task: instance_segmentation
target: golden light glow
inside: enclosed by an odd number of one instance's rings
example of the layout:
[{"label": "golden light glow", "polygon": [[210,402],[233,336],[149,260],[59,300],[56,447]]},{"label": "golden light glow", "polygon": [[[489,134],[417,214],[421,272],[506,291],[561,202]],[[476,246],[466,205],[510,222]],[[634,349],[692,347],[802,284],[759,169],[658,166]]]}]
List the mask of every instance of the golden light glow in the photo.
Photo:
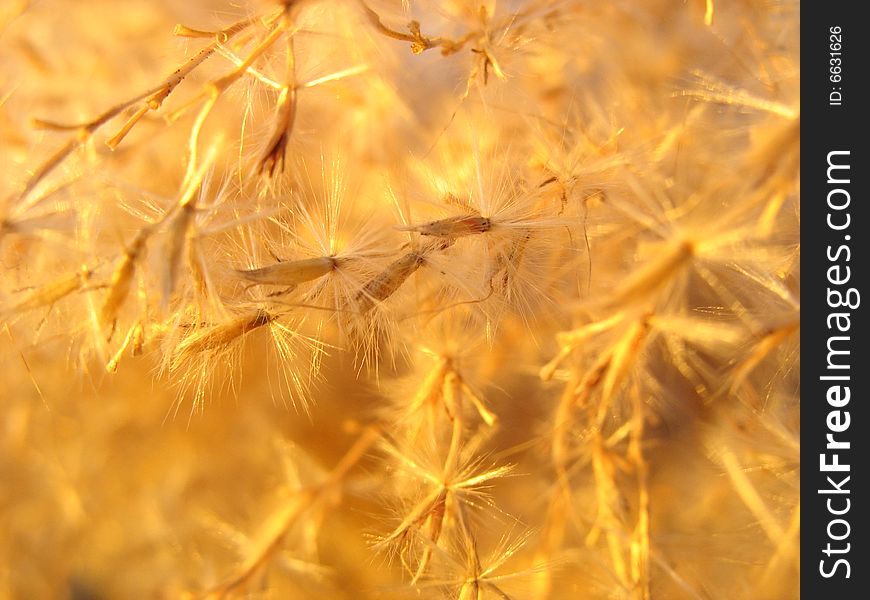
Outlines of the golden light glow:
[{"label": "golden light glow", "polygon": [[0,412],[0,598],[631,599],[790,598],[799,594],[799,457],[800,205],[799,6],[789,2],[666,2],[359,0],[264,1],[47,0],[7,3],[0,13]]}]

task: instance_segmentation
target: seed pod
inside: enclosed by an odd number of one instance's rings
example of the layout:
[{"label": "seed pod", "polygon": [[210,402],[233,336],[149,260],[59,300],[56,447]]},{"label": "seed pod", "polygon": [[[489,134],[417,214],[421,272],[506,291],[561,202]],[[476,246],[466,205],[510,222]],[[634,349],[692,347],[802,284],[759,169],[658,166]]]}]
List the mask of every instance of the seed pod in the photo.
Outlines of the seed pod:
[{"label": "seed pod", "polygon": [[164,306],[168,305],[171,296],[176,284],[183,251],[191,231],[194,219],[195,207],[193,201],[182,206],[172,221],[166,245],[166,269],[163,280],[163,300]]},{"label": "seed pod", "polygon": [[413,251],[408,253],[391,263],[386,269],[371,280],[356,294],[355,299],[358,304],[360,313],[365,313],[371,310],[376,304],[386,299],[396,292],[399,288],[424,262],[424,255],[418,251]]},{"label": "seed pod", "polygon": [[250,332],[272,322],[276,318],[262,308],[253,313],[242,316],[225,323],[200,329],[181,341],[177,350],[177,355],[174,361],[175,366],[179,365],[183,357],[207,351],[221,349]]},{"label": "seed pod", "polygon": [[273,285],[291,287],[323,277],[335,269],[338,263],[337,259],[333,257],[319,257],[315,258],[281,262],[264,267],[253,269],[235,271],[239,276],[255,285]]},{"label": "seed pod", "polygon": [[473,214],[456,217],[452,217],[421,224],[395,227],[399,230],[415,232],[425,236],[432,236],[452,239],[469,235],[481,234],[491,230],[492,224],[491,219]]},{"label": "seed pod", "polygon": [[694,258],[696,251],[695,245],[691,241],[685,240],[677,240],[665,248],[660,255],[641,268],[621,284],[613,293],[613,304],[618,306],[634,303],[654,297],[657,292],[680,272],[681,268]]},{"label": "seed pod", "polygon": [[121,307],[129,294],[136,268],[136,263],[143,253],[147,241],[153,230],[149,227],[144,227],[138,233],[132,244],[125,251],[113,273],[109,287],[109,291],[102,307],[100,315],[101,321],[105,326],[113,326]]},{"label": "seed pod", "polygon": [[288,86],[282,89],[278,100],[272,133],[259,162],[258,172],[273,177],[276,172],[280,173],[284,169],[284,165],[286,149],[295,121],[297,105],[297,95],[296,88]]},{"label": "seed pod", "polygon": [[74,274],[48,283],[34,290],[21,300],[10,308],[8,312],[26,312],[38,308],[48,306],[81,289],[94,272],[83,266],[81,270]]},{"label": "seed pod", "polygon": [[402,284],[424,264],[429,253],[444,250],[455,242],[451,238],[434,242],[406,254],[393,262],[383,271],[371,280],[354,296],[360,313],[365,313],[372,309],[376,304],[388,298],[397,291]]}]

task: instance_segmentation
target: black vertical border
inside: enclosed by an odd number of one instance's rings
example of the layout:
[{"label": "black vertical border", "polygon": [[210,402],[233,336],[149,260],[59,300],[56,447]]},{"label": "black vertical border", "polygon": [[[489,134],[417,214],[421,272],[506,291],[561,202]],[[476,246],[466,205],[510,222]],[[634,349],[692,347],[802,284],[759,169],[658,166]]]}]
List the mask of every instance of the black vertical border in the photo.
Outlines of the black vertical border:
[{"label": "black vertical border", "polygon": [[[802,509],[801,540],[801,592],[805,599],[829,598],[843,600],[870,598],[870,568],[866,511],[870,509],[867,498],[870,481],[866,465],[870,451],[870,414],[865,406],[868,401],[867,382],[870,377],[870,357],[865,314],[870,308],[870,292],[864,282],[870,269],[867,181],[870,175],[866,158],[870,128],[865,116],[870,107],[868,100],[868,28],[858,11],[866,3],[836,0],[827,2],[808,2],[801,5],[801,80],[802,127],[801,193],[802,215],[801,236],[803,318],[801,328],[802,367],[801,418]],[[851,312],[849,368],[851,400],[842,410],[849,410],[850,427],[836,438],[851,442],[850,450],[840,451],[840,462],[849,464],[848,496],[819,493],[831,487],[826,476],[841,480],[842,474],[820,472],[820,454],[825,453],[828,411],[833,410],[825,397],[831,382],[819,379],[827,373],[828,337],[838,332],[828,330],[827,315],[844,310]],[[847,187],[851,200],[849,209],[851,224],[848,230],[835,231],[828,227],[827,192],[841,186],[827,184],[828,152],[849,150],[850,181]],[[834,250],[846,242],[851,248],[851,262],[851,278],[846,287],[856,287],[862,295],[862,305],[853,310],[828,307],[828,246]],[[838,517],[829,513],[826,501],[834,497],[834,508],[842,508],[846,497],[851,500],[849,512],[841,517],[849,522],[849,537],[839,542],[828,539],[828,522]],[[834,577],[826,578],[819,572],[822,558],[829,569],[838,555],[826,556],[823,551],[830,540],[834,547],[849,544],[849,552],[838,556],[850,562],[850,578],[846,578],[842,564]],[[837,26],[842,28],[842,82],[830,81],[830,31]],[[841,106],[831,106],[830,93],[837,90],[843,95]],[[832,530],[839,537],[846,528],[840,522]]]}]

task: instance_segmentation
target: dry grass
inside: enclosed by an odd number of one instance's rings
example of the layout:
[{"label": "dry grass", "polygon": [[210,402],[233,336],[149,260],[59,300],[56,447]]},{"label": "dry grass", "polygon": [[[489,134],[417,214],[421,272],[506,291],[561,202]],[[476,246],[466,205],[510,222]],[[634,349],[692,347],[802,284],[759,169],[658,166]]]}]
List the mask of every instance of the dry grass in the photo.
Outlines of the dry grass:
[{"label": "dry grass", "polygon": [[800,201],[799,4],[788,2],[666,2],[350,0],[147,2],[14,2],[0,11],[0,258],[0,374],[0,598],[204,598],[709,599],[798,597],[800,539],[799,456]]}]

